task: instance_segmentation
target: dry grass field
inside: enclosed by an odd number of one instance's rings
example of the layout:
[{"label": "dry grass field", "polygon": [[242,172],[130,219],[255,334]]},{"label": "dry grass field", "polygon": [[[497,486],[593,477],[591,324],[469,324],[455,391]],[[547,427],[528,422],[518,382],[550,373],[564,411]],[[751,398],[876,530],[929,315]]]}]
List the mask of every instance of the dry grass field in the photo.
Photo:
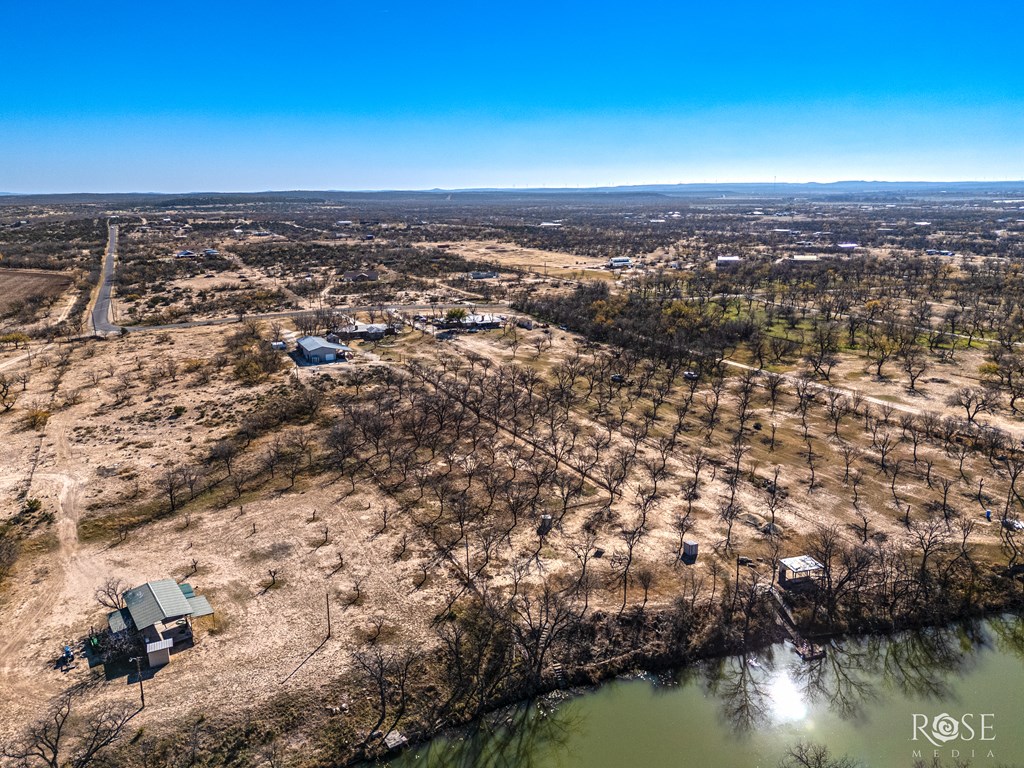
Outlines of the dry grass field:
[{"label": "dry grass field", "polygon": [[482,241],[447,243],[424,243],[425,246],[434,247],[442,245],[468,260],[480,260],[543,277],[557,278],[567,280],[614,280],[615,275],[606,269],[607,258],[602,257],[582,256],[519,246],[510,243]]},{"label": "dry grass field", "polygon": [[53,303],[71,285],[72,279],[69,275],[38,270],[4,269],[0,267],[0,317],[15,308],[28,302]]}]

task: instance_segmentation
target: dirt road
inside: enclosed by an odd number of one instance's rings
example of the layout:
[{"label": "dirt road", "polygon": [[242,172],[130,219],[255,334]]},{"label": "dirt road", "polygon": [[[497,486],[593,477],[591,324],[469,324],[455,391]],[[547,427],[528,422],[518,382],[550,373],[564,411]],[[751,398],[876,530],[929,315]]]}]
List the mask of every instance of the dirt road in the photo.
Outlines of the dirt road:
[{"label": "dirt road", "polygon": [[45,509],[54,513],[55,548],[46,565],[37,567],[27,587],[10,595],[10,604],[0,626],[0,690],[5,691],[0,706],[0,722],[16,727],[18,718],[12,713],[23,701],[38,701],[42,691],[56,692],[70,683],[64,674],[54,669],[50,660],[56,659],[64,643],[71,643],[74,629],[65,620],[68,615],[62,608],[80,595],[93,593],[102,579],[102,572],[93,556],[83,552],[78,540],[78,522],[82,504],[83,483],[68,441],[68,429],[74,418],[69,411],[52,418],[44,434],[41,460],[28,493],[28,498],[40,498]]}]

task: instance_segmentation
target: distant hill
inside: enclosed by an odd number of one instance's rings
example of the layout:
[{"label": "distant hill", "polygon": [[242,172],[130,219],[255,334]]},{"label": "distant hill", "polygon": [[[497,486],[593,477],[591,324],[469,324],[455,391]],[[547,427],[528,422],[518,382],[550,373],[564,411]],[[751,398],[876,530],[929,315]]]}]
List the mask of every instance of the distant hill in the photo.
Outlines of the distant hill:
[{"label": "distant hill", "polygon": [[851,180],[825,183],[817,182],[795,183],[696,183],[662,184],[581,188],[482,189],[472,190],[432,190],[437,193],[493,192],[533,193],[614,194],[644,193],[672,196],[693,196],[706,197],[719,195],[756,196],[822,196],[860,194],[959,194],[996,193],[1001,194],[1024,191],[1024,181],[980,182],[976,181],[936,182],[904,181],[896,182]]},{"label": "distant hill", "polygon": [[299,190],[248,192],[137,193],[75,193],[30,195],[14,193],[0,193],[2,204],[36,203],[129,206],[183,207],[270,203],[312,203],[343,200],[390,202],[438,202],[450,200],[463,203],[529,200],[578,198],[591,200],[672,198],[781,200],[798,198],[855,199],[914,197],[959,198],[983,196],[1024,196],[1024,181],[887,182],[850,180],[826,183],[693,183],[573,188],[480,188],[458,189],[349,191],[341,190]]}]

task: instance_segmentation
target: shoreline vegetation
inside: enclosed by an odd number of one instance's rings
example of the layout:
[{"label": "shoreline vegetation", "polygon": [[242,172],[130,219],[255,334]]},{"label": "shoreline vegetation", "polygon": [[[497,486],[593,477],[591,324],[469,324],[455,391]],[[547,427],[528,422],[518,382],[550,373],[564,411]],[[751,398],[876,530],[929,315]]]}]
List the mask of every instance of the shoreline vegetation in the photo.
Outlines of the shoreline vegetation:
[{"label": "shoreline vegetation", "polygon": [[[342,706],[333,708],[303,694],[281,695],[263,711],[245,711],[241,717],[201,714],[170,734],[140,732],[116,745],[98,764],[125,766],[162,765],[200,741],[206,765],[281,765],[326,768],[376,764],[438,737],[460,737],[486,722],[511,723],[535,702],[557,692],[580,693],[620,676],[694,670],[700,664],[731,656],[755,654],[786,638],[776,621],[774,608],[755,598],[755,591],[723,579],[717,602],[691,602],[681,598],[670,610],[630,610],[619,616],[596,612],[577,622],[568,613],[546,652],[554,654],[563,643],[582,649],[580,666],[537,669],[514,662],[516,652],[538,651],[537,643],[523,644],[524,637],[509,620],[494,613],[494,604],[474,599],[456,607],[438,629],[439,649],[399,655],[378,646],[357,656],[359,672],[335,681],[329,686]],[[927,630],[958,627],[977,640],[972,623],[1008,614],[1018,623],[1024,604],[1019,594],[999,591],[1010,584],[1003,576],[981,572],[974,599],[955,598],[938,588],[912,611],[893,618],[865,615],[855,623],[814,623],[818,633],[807,635],[820,642],[877,637],[891,640],[908,630],[921,646],[906,654],[925,668],[955,669],[964,648]],[[820,608],[820,601],[808,594],[795,604],[798,617]],[[1024,647],[1021,631],[1006,630],[1007,638]],[[545,611],[564,611],[564,605],[545,605]],[[741,731],[755,723],[734,722]]]}]

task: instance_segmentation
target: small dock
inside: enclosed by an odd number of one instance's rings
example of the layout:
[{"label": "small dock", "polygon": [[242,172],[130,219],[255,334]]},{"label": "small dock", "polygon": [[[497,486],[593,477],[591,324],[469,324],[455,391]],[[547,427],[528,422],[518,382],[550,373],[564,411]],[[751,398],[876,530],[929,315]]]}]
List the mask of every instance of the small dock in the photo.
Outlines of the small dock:
[{"label": "small dock", "polygon": [[826,657],[826,651],[825,647],[814,643],[803,638],[796,627],[793,617],[782,595],[775,587],[771,587],[768,591],[773,599],[777,612],[777,620],[790,638],[798,655],[805,661],[811,661]]}]

